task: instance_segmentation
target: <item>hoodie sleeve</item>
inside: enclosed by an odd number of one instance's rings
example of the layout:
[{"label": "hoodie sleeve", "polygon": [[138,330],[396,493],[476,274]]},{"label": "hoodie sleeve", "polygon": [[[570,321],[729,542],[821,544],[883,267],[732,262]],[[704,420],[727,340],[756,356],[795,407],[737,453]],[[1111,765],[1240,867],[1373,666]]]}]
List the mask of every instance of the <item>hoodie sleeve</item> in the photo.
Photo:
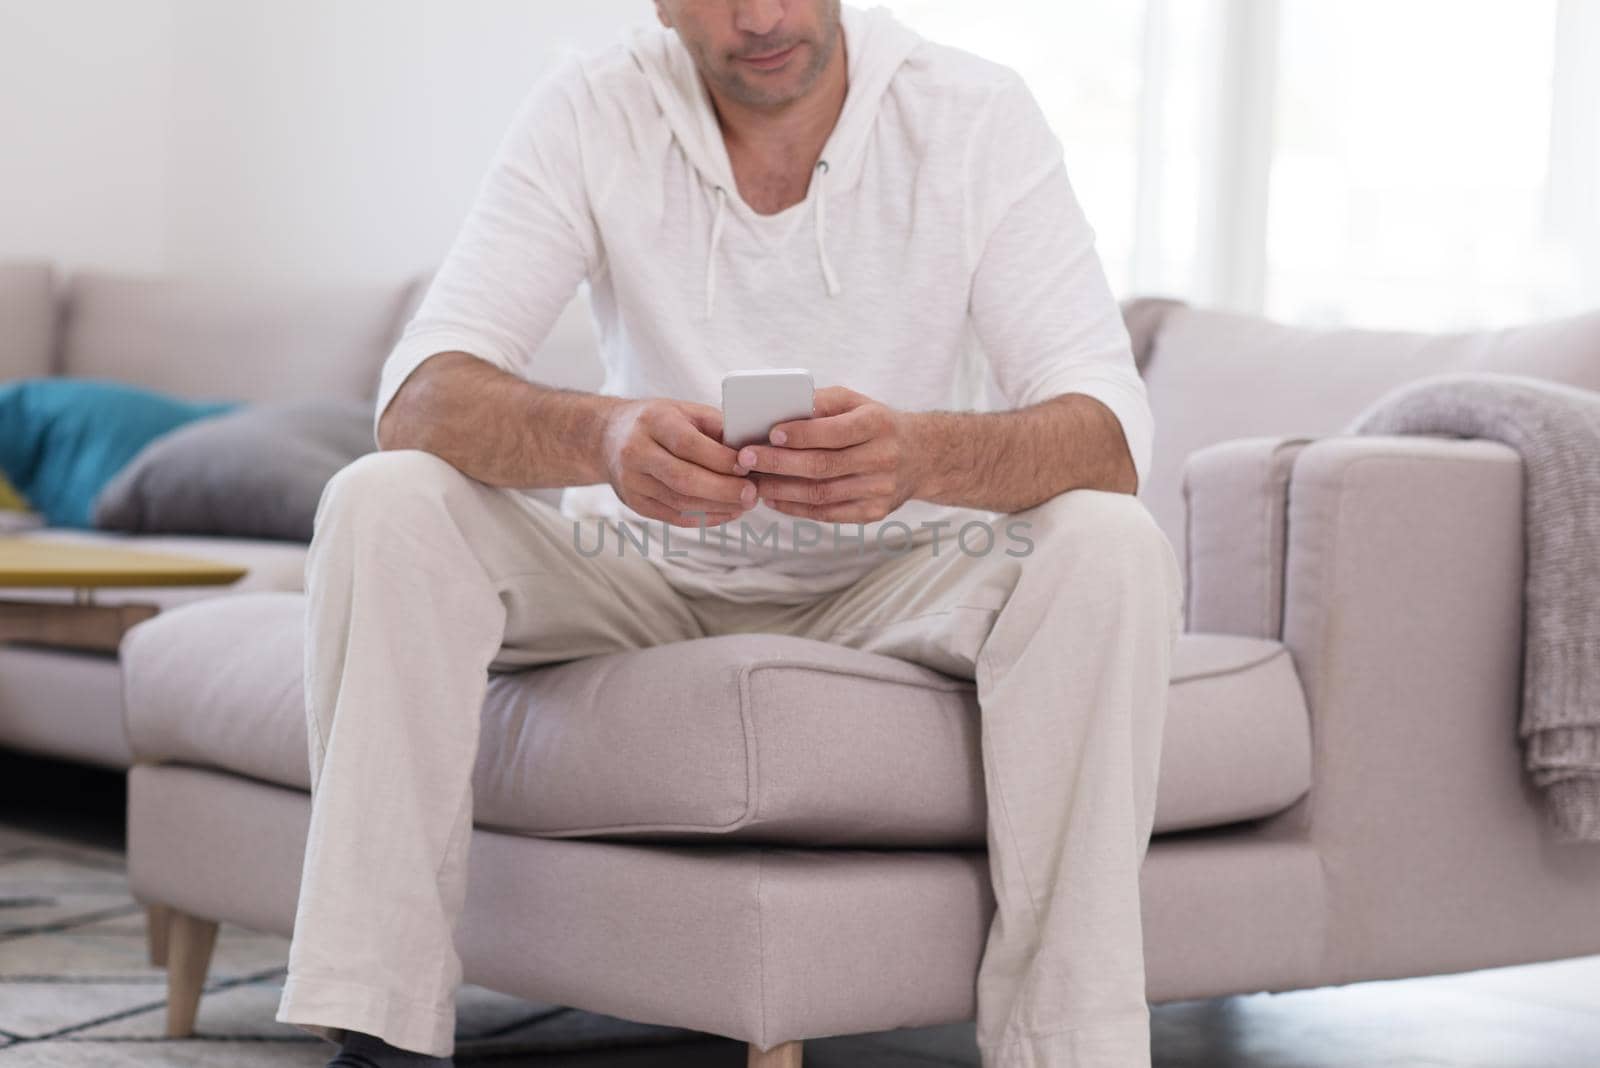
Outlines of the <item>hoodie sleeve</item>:
[{"label": "hoodie sleeve", "polygon": [[469,213],[417,311],[382,367],[373,429],[406,378],[432,354],[463,350],[519,377],[533,379],[533,357],[581,281],[595,271],[599,241],[584,186],[577,110],[585,89],[578,61],[570,60],[544,79],[524,98],[499,145]]},{"label": "hoodie sleeve", "polygon": [[1007,403],[1018,409],[1066,393],[1082,393],[1100,400],[1118,419],[1142,487],[1151,461],[1153,423],[1145,387],[1137,371],[1127,331],[1094,247],[1094,234],[1070,185],[1059,142],[1021,77],[1012,76],[996,91],[969,159],[969,247],[975,261],[969,311],[973,327]]}]

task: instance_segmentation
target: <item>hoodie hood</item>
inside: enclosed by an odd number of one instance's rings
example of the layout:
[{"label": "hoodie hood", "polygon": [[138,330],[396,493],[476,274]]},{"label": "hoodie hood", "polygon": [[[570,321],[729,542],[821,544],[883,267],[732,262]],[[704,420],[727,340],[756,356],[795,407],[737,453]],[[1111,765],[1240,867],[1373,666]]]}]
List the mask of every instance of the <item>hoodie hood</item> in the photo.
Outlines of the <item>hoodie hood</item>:
[{"label": "hoodie hood", "polygon": [[[830,192],[850,188],[861,174],[867,142],[889,82],[922,39],[881,7],[865,10],[841,4],[841,30],[846,48],[848,89],[841,113],[820,155],[805,198],[813,211],[820,271],[830,297],[842,290],[827,254],[825,201]],[[705,312],[708,318],[714,307],[717,251],[727,210],[743,210],[725,144],[711,98],[689,52],[675,32],[658,26],[639,26],[629,36],[628,49],[646,77],[652,93],[676,139],[715,202],[706,263]]]}]

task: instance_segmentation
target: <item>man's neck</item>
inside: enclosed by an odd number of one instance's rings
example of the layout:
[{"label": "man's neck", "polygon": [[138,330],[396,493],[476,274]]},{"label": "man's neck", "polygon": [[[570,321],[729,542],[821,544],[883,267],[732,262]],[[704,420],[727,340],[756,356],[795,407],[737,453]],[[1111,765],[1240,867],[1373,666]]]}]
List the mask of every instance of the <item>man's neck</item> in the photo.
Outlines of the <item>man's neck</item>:
[{"label": "man's neck", "polygon": [[775,108],[758,108],[730,99],[708,86],[730,158],[738,171],[740,159],[757,161],[765,168],[786,164],[807,171],[815,165],[840,115],[848,88],[846,47],[842,32],[833,55],[810,91],[798,98]]}]

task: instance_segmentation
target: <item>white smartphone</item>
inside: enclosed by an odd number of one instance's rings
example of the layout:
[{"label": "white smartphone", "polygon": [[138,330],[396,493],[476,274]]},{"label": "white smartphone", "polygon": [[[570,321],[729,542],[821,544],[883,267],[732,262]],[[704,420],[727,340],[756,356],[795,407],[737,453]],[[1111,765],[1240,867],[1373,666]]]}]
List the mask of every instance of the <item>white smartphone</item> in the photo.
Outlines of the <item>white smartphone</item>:
[{"label": "white smartphone", "polygon": [[727,372],[722,381],[723,443],[735,449],[748,445],[767,443],[771,427],[777,423],[813,416],[814,388],[811,373],[803,368]]}]

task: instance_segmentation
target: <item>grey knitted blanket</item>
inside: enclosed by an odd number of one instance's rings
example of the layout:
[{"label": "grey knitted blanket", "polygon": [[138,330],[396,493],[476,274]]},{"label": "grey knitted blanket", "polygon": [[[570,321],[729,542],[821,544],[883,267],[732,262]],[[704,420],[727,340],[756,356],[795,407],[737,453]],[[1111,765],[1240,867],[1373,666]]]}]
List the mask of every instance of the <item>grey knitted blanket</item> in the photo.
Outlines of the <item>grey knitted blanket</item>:
[{"label": "grey knitted blanket", "polygon": [[1526,545],[1522,708],[1518,728],[1527,772],[1543,793],[1549,818],[1564,842],[1600,842],[1600,393],[1521,376],[1491,373],[1471,373],[1429,377],[1390,392],[1355,417],[1349,432],[1369,434],[1439,434],[1492,439],[1516,449],[1524,460]]}]

